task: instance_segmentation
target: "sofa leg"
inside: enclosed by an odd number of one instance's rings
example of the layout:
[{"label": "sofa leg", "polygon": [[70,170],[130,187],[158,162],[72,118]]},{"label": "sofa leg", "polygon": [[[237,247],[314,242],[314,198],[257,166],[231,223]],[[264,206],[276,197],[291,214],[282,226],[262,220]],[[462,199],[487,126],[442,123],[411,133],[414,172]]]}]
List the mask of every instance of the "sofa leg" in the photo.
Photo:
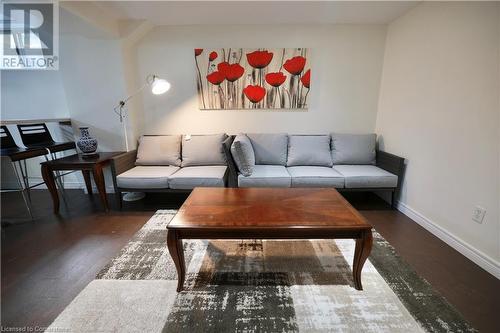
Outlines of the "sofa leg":
[{"label": "sofa leg", "polygon": [[395,194],[395,191],[392,191],[391,194],[391,208],[392,210],[396,210]]}]

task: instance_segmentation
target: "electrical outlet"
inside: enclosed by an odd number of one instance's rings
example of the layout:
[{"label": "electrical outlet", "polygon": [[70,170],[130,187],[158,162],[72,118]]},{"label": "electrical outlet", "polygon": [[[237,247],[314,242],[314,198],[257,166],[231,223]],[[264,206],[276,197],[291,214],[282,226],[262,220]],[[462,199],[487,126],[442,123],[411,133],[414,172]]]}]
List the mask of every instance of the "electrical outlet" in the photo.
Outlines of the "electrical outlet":
[{"label": "electrical outlet", "polygon": [[472,216],[472,220],[478,223],[482,223],[486,212],[486,209],[479,206],[476,206],[473,210]]}]

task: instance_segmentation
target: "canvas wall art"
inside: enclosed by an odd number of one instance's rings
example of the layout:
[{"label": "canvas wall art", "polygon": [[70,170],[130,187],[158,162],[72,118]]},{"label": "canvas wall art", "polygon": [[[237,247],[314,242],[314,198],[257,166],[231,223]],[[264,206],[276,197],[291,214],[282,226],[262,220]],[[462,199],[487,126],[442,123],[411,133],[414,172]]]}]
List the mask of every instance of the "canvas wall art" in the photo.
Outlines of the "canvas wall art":
[{"label": "canvas wall art", "polygon": [[276,109],[299,110],[307,110],[311,76],[311,68],[308,49],[304,48],[256,49],[233,48],[208,49],[196,48],[194,52],[196,71],[199,106],[200,110],[216,110],[227,109],[231,110],[252,109],[262,109],[271,110]]}]

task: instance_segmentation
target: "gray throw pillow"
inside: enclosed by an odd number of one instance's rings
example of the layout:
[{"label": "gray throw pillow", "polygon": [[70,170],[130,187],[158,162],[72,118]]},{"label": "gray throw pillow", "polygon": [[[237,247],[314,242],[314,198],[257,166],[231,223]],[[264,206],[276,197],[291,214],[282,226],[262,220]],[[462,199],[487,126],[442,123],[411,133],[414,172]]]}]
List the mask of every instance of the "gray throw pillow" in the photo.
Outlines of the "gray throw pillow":
[{"label": "gray throw pillow", "polygon": [[330,135],[290,135],[288,143],[288,153],[287,166],[321,166],[332,167],[332,159],[330,149]]},{"label": "gray throw pillow", "polygon": [[332,133],[332,154],[333,164],[375,164],[376,160],[376,134],[344,134]]},{"label": "gray throw pillow", "polygon": [[261,134],[247,134],[247,136],[250,140],[255,154],[255,161],[256,165],[280,165],[285,166],[287,161],[287,149],[288,135],[284,133],[271,134],[269,133],[263,133]]},{"label": "gray throw pillow", "polygon": [[216,134],[212,135],[184,135],[182,138],[182,167],[190,166],[211,165],[226,165],[222,144],[227,137],[227,134]]},{"label": "gray throw pillow", "polygon": [[249,176],[253,173],[253,169],[255,165],[255,154],[251,143],[248,137],[244,134],[238,134],[235,138],[231,146],[231,154],[240,172],[244,176]]},{"label": "gray throw pillow", "polygon": [[139,144],[137,154],[136,165],[164,165],[181,166],[181,135],[156,135],[154,136],[142,136],[139,140]]}]

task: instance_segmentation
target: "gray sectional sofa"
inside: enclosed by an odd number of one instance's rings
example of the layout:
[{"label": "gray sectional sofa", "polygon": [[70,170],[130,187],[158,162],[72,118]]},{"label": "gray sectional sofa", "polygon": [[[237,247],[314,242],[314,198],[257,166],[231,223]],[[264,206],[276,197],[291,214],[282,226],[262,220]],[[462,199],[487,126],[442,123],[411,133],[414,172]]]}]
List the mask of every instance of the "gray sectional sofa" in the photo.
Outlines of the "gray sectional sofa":
[{"label": "gray sectional sofa", "polygon": [[332,133],[327,135],[291,135],[283,133],[247,133],[229,137],[225,134],[205,135],[166,135],[144,136],[140,138],[137,150],[115,157],[112,164],[112,170],[115,189],[121,206],[122,202],[121,197],[122,192],[138,191],[143,192],[185,192],[197,187],[333,187],[341,191],[390,191],[394,204],[394,194],[399,190],[405,159],[376,149],[376,134],[361,135]]},{"label": "gray sectional sofa", "polygon": [[404,159],[399,157],[376,149],[376,134],[361,135],[351,134],[311,135],[289,135],[284,133],[264,134],[237,134],[230,146],[225,143],[225,151],[229,169],[228,183],[240,187],[334,187],[340,191],[390,191],[393,205],[394,195],[399,188],[404,166]]}]

